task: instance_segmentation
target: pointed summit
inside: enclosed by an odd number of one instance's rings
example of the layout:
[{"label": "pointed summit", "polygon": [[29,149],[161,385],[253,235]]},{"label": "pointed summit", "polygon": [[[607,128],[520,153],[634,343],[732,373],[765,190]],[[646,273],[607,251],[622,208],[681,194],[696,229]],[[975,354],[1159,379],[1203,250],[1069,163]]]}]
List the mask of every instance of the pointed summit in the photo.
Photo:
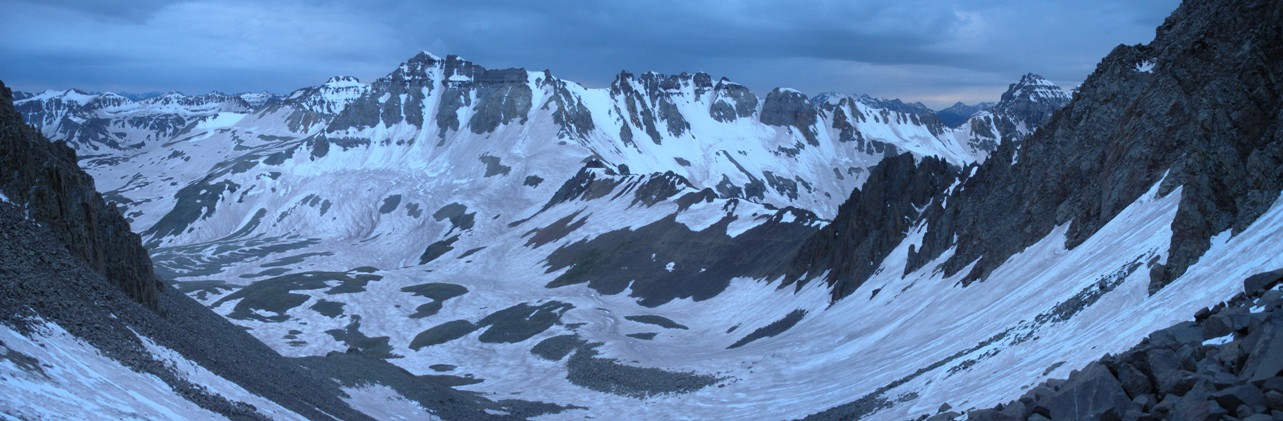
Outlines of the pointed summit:
[{"label": "pointed summit", "polygon": [[1059,88],[1060,87],[1042,76],[1034,73],[1025,73],[1015,85],[1037,85],[1055,87]]},{"label": "pointed summit", "polygon": [[391,73],[380,80],[392,80],[406,82],[430,81],[429,71],[443,62],[441,58],[426,51],[421,51],[407,60]]},{"label": "pointed summit", "polygon": [[1068,91],[1037,74],[1027,73],[1021,77],[1019,81],[1010,85],[997,104],[992,108],[996,111],[1003,112],[1019,121],[1023,121],[1029,127],[1038,127],[1043,125],[1055,111],[1063,107],[1069,103],[1072,97]]},{"label": "pointed summit", "polygon": [[1062,106],[1070,100],[1070,95],[1065,89],[1041,76],[1033,73],[1027,73],[1021,77],[1019,81],[1010,85],[1007,91],[1003,95],[998,105],[1000,107],[1005,103],[1022,100],[1037,101],[1042,100],[1056,102],[1063,102],[1058,105]]},{"label": "pointed summit", "polygon": [[421,50],[407,61],[422,61],[433,62],[442,61],[441,57],[435,55],[425,50]]}]

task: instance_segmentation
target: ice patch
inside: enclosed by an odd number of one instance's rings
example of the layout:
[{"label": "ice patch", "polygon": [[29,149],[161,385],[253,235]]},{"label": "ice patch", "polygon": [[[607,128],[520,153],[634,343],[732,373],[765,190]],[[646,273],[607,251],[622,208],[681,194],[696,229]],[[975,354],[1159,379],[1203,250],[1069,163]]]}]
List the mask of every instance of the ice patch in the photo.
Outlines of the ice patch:
[{"label": "ice patch", "polygon": [[1151,73],[1157,63],[1154,60],[1150,59],[1149,60],[1145,60],[1139,63],[1135,66],[1135,70],[1139,72],[1146,73]]},{"label": "ice patch", "polygon": [[699,203],[692,206],[688,209],[676,215],[676,221],[686,226],[692,231],[703,231],[727,216],[727,212],[721,208],[720,204],[716,203]]},{"label": "ice patch", "polygon": [[793,212],[785,212],[783,216],[781,217],[781,221],[779,222],[786,223],[790,223],[796,221],[797,219]]},{"label": "ice patch", "polygon": [[1202,345],[1206,346],[1211,345],[1223,345],[1233,340],[1233,333],[1224,336],[1208,339],[1202,342]]},{"label": "ice patch", "polygon": [[244,118],[247,114],[225,112],[221,112],[207,118],[196,125],[196,129],[201,130],[210,130],[222,128],[232,127]]},{"label": "ice patch", "polygon": [[343,400],[357,410],[379,420],[440,420],[417,403],[407,399],[393,389],[384,385],[375,384],[356,387],[342,387],[342,391],[350,397]]}]

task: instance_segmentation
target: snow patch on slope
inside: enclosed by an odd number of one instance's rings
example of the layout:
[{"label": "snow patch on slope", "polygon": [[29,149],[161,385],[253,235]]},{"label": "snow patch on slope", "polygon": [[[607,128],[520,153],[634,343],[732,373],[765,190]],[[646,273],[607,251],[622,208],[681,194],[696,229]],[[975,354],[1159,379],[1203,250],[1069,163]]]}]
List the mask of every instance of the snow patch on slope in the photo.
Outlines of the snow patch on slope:
[{"label": "snow patch on slope", "polygon": [[[101,354],[97,349],[75,337],[56,324],[42,319],[33,319],[31,336],[26,336],[6,325],[0,324],[0,378],[0,394],[6,398],[0,403],[0,413],[25,419],[71,419],[94,420],[141,419],[223,419],[220,415],[208,411],[182,398],[168,385],[156,376],[136,372]],[[17,365],[13,357],[16,352],[35,357],[39,363],[39,370]]]},{"label": "snow patch on slope", "polygon": [[206,118],[196,125],[196,129],[201,130],[210,130],[231,127],[243,119],[248,114],[225,112],[220,112]]},{"label": "snow patch on slope", "polygon": [[151,354],[159,361],[164,363],[177,373],[185,378],[191,383],[202,386],[208,391],[222,396],[228,400],[247,403],[254,406],[259,413],[274,419],[306,420],[306,418],[273,402],[244,389],[240,386],[214,373],[192,361],[175,351],[156,343],[150,339],[134,332]]},{"label": "snow patch on slope", "polygon": [[342,391],[350,397],[343,400],[357,410],[379,420],[440,420],[417,403],[407,399],[388,386],[375,384],[356,387],[342,387]]}]

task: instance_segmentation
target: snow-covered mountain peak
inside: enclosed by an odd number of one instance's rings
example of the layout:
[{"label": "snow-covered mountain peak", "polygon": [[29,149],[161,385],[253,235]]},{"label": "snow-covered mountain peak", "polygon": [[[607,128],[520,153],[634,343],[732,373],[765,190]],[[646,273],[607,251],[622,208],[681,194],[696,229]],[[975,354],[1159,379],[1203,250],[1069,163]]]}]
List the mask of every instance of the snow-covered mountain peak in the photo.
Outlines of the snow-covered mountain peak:
[{"label": "snow-covered mountain peak", "polygon": [[338,87],[344,87],[362,85],[359,79],[353,76],[333,76],[324,83],[324,86],[337,88]]},{"label": "snow-covered mountain peak", "polygon": [[1032,102],[1046,101],[1057,102],[1067,102],[1071,97],[1068,91],[1056,84],[1037,74],[1027,73],[1016,83],[1011,84],[999,103],[999,107],[1011,102],[1025,100]]},{"label": "snow-covered mountain peak", "polygon": [[419,60],[435,62],[442,61],[441,57],[438,56],[426,50],[421,50],[413,56],[412,56],[411,60]]},{"label": "snow-covered mountain peak", "polygon": [[361,83],[358,78],[350,76],[335,76],[318,86],[305,88],[294,91],[285,99],[286,103],[299,107],[307,111],[328,115],[336,115],[340,113],[351,103],[369,90],[369,85]]},{"label": "snow-covered mountain peak", "polygon": [[379,79],[380,82],[389,81],[431,83],[430,71],[434,68],[438,67],[443,60],[439,57],[425,51],[421,51],[404,62],[388,75]]},{"label": "snow-covered mountain peak", "polygon": [[116,109],[132,105],[136,102],[126,97],[110,92],[106,92],[98,95],[89,102],[86,106],[86,108],[95,109]]},{"label": "snow-covered mountain peak", "polygon": [[[618,72],[615,79],[611,84],[611,94],[615,95],[635,89],[645,93],[647,97],[653,98],[662,93],[684,93],[693,90],[694,93],[701,94],[715,87],[710,74],[703,72],[692,73],[684,72],[670,75],[654,71],[650,71],[636,75],[626,70]],[[718,85],[739,85],[722,76],[718,81]]]},{"label": "snow-covered mountain peak", "polygon": [[32,95],[17,102],[38,101],[59,101],[72,104],[83,105],[88,103],[98,96],[98,94],[86,92],[78,89],[68,89],[64,90],[46,90]]},{"label": "snow-covered mountain peak", "polygon": [[1006,115],[1014,120],[1018,126],[1017,131],[1028,134],[1035,127],[1045,124],[1052,114],[1069,103],[1072,98],[1070,93],[1058,85],[1036,74],[1029,73],[1022,76],[1018,82],[1011,84],[998,103],[993,107],[993,111]]},{"label": "snow-covered mountain peak", "polygon": [[1042,76],[1034,73],[1026,73],[1013,85],[1020,86],[1041,86],[1051,88],[1060,88],[1059,86]]},{"label": "snow-covered mountain peak", "polygon": [[253,108],[259,108],[273,101],[279,101],[280,97],[273,93],[265,91],[259,92],[246,92],[236,95],[243,100]]}]

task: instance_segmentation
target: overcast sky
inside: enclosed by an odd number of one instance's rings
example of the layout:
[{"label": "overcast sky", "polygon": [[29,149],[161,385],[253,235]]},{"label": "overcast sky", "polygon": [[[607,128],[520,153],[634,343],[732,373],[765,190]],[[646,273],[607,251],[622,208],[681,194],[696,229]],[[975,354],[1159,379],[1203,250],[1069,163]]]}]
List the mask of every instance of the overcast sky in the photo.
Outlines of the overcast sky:
[{"label": "overcast sky", "polygon": [[958,101],[994,100],[1023,73],[1036,72],[1067,88],[1076,86],[1115,45],[1150,42],[1156,26],[1177,6],[1178,0],[970,0],[948,1],[707,0],[611,1],[569,0],[370,1],[306,0],[290,1],[16,0],[0,18],[0,80],[17,90],[78,88],[99,91],[151,92],[176,90],[188,93],[260,91],[283,93],[319,83],[334,75],[353,75],[365,81],[384,75],[422,49],[441,56],[454,53],[489,68],[522,67],[533,70],[552,69],[554,75],[592,87],[606,87],[619,71],[673,73],[703,71],[743,83],[760,95],[779,85],[815,94],[827,91],[868,94],[922,102],[938,109]]}]

